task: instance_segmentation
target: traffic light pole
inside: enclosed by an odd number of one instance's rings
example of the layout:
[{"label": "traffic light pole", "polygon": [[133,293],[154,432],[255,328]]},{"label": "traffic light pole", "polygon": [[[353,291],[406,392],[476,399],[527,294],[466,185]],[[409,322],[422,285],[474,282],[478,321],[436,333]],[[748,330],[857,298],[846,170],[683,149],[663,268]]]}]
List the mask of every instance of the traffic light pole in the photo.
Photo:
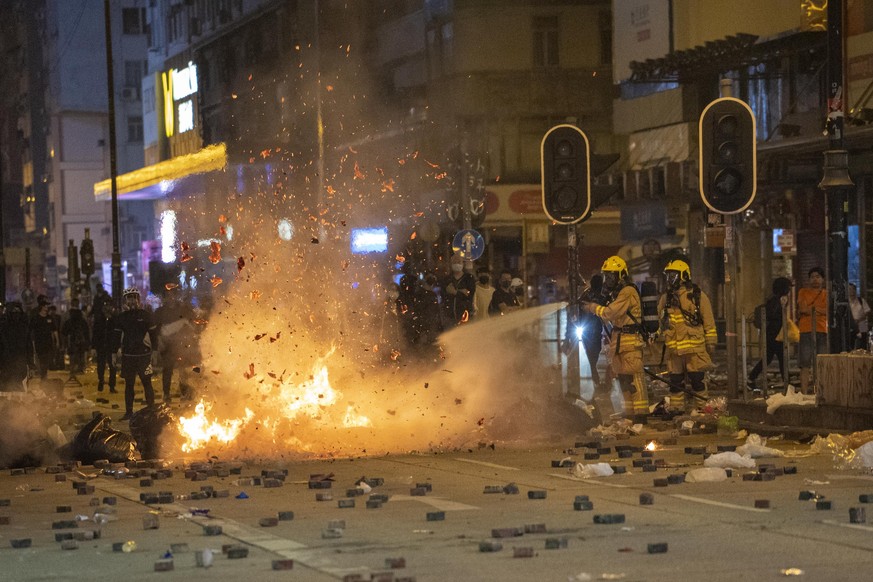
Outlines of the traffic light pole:
[{"label": "traffic light pole", "polygon": [[[738,341],[736,316],[737,300],[738,263],[736,255],[739,251],[737,243],[734,214],[724,214],[725,231],[724,254],[725,282],[725,330],[727,354],[727,393],[729,399],[736,399],[738,395]],[[728,79],[720,79],[720,91],[722,97],[731,97],[732,80]]]},{"label": "traffic light pole", "polygon": [[116,123],[115,116],[114,79],[112,45],[110,0],[104,0],[104,15],[108,96],[109,136],[109,148],[111,188],[112,236],[111,271],[112,296],[114,306],[120,310],[121,304],[123,287],[119,238],[119,216],[117,186]]},{"label": "traffic light pole", "polygon": [[830,0],[827,7],[828,31],[827,67],[828,87],[828,115],[826,125],[829,141],[829,150],[824,153],[823,177],[818,186],[826,193],[826,221],[828,257],[827,268],[828,308],[828,341],[830,353],[841,353],[849,350],[849,308],[847,291],[848,277],[848,235],[847,218],[848,194],[855,186],[848,173],[848,152],[843,149],[844,116],[843,63],[843,0]]}]

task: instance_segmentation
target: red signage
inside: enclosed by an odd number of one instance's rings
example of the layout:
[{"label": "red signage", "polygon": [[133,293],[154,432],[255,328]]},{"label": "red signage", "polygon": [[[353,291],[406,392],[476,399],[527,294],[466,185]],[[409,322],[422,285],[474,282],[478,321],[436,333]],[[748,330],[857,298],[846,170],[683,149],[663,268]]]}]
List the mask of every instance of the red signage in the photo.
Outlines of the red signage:
[{"label": "red signage", "polygon": [[543,214],[542,195],[540,189],[534,190],[517,190],[511,193],[509,197],[509,206],[512,211],[518,214]]}]

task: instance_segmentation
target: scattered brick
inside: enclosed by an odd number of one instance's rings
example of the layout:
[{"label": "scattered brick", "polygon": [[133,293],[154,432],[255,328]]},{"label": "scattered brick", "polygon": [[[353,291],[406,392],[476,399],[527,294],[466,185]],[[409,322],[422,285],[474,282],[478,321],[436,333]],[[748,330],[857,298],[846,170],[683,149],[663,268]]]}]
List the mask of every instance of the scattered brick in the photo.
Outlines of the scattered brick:
[{"label": "scattered brick", "polygon": [[525,524],[524,527],[524,533],[529,534],[535,534],[546,533],[546,524]]},{"label": "scattered brick", "polygon": [[159,528],[159,516],[155,514],[149,513],[144,515],[142,521],[144,530],[157,529]]},{"label": "scattered brick", "polygon": [[372,573],[370,576],[370,582],[394,582],[394,576],[392,572],[381,572],[379,573]]},{"label": "scattered brick", "polygon": [[668,553],[668,543],[663,542],[661,543],[651,543],[647,545],[647,550],[649,554],[653,554]]},{"label": "scattered brick", "polygon": [[91,541],[100,537],[98,532],[94,530],[85,530],[83,531],[77,531],[72,534],[72,539],[80,541]]},{"label": "scattered brick", "polygon": [[600,458],[600,454],[596,453],[586,452],[583,456],[584,460],[596,460]]},{"label": "scattered brick", "polygon": [[593,510],[593,502],[589,501],[574,501],[573,505],[574,511],[584,511]]},{"label": "scattered brick", "polygon": [[67,475],[63,474],[56,474],[55,477],[55,482],[63,482],[67,481]]},{"label": "scattered brick", "polygon": [[187,543],[172,543],[170,546],[172,554],[182,553],[186,553],[190,551],[190,549]]},{"label": "scattered brick", "polygon": [[153,485],[153,480],[149,478],[145,478],[147,479],[141,479],[139,483],[141,487],[152,487]]},{"label": "scattered brick", "polygon": [[72,507],[70,506],[56,506],[56,513],[67,513],[72,512]]},{"label": "scattered brick", "polygon": [[502,543],[493,541],[479,541],[479,552],[496,552],[502,550]]},{"label": "scattered brick", "polygon": [[859,508],[849,508],[849,515],[850,523],[858,524],[861,523],[866,523],[866,512],[865,508],[857,507]]},{"label": "scattered brick", "polygon": [[829,500],[820,500],[816,502],[816,510],[831,510],[832,508],[832,502]]},{"label": "scattered brick", "polygon": [[274,517],[266,517],[259,520],[259,525],[262,527],[274,527],[278,525],[278,518]]},{"label": "scattered brick", "polygon": [[669,483],[668,479],[666,478],[657,478],[653,480],[653,485],[656,487],[667,487]]},{"label": "scattered brick", "polygon": [[20,476],[25,474],[25,473],[24,469],[18,468],[20,469],[12,469],[10,473],[11,476]]},{"label": "scattered brick", "polygon": [[381,508],[383,504],[381,500],[375,499],[368,499],[365,504],[366,508],[369,509],[376,509]]},{"label": "scattered brick", "polygon": [[504,493],[504,487],[502,486],[485,486],[483,493],[488,494],[495,494]]},{"label": "scattered brick", "polygon": [[405,558],[402,557],[398,558],[385,558],[385,567],[391,569],[401,569],[406,568],[406,562]]},{"label": "scattered brick", "polygon": [[279,521],[290,521],[294,519],[295,515],[293,511],[280,511],[277,516]]},{"label": "scattered brick", "polygon": [[108,496],[102,498],[102,503],[106,505],[114,506],[117,505],[117,498],[114,496]]},{"label": "scattered brick", "polygon": [[62,532],[60,533],[56,533],[54,537],[56,542],[62,542],[65,540],[69,540],[74,539],[73,532]]},{"label": "scattered brick", "polygon": [[364,483],[373,488],[384,485],[384,478],[377,477],[375,478],[366,478],[362,479]]},{"label": "scattered brick", "polygon": [[523,531],[519,528],[496,528],[491,530],[491,537],[495,538],[499,538],[516,537],[523,535]]},{"label": "scattered brick", "polygon": [[112,547],[112,551],[115,552],[123,552],[123,548],[126,542],[113,542]]},{"label": "scattered brick", "polygon": [[316,501],[332,501],[333,499],[332,493],[317,493],[316,496]]},{"label": "scattered brick", "polygon": [[528,493],[528,499],[535,500],[546,499],[547,492],[542,490],[529,490]]},{"label": "scattered brick", "polygon": [[639,505],[653,505],[654,501],[654,495],[650,493],[641,493],[639,496]]},{"label": "scattered brick", "polygon": [[355,506],[355,500],[353,499],[341,499],[339,500],[338,501],[338,508],[354,508]]},{"label": "scattered brick", "polygon": [[673,474],[667,476],[668,484],[679,484],[684,483],[685,479],[685,474]]},{"label": "scattered brick", "polygon": [[330,489],[332,486],[332,481],[326,480],[309,480],[308,485],[309,489]]},{"label": "scattered brick", "polygon": [[873,494],[863,494],[859,495],[859,502],[862,503],[873,503]]},{"label": "scattered brick", "polygon": [[415,487],[410,489],[410,495],[413,496],[426,496],[428,490],[423,487]]},{"label": "scattered brick", "polygon": [[361,496],[365,494],[365,493],[364,489],[360,488],[351,488],[353,489],[349,489],[345,492],[347,497],[352,497]]},{"label": "scattered brick", "polygon": [[52,523],[52,529],[65,529],[78,528],[78,522],[75,520],[59,520],[61,521],[56,521]]},{"label": "scattered brick", "polygon": [[343,577],[343,582],[364,582],[364,577],[360,574],[348,574]]},{"label": "scattered brick", "polygon": [[284,483],[282,479],[269,478],[264,480],[262,485],[266,488],[275,488],[282,487]]},{"label": "scattered brick", "polygon": [[20,539],[11,539],[10,542],[12,548],[18,549],[22,549],[31,547],[32,542],[31,538],[22,538]]},{"label": "scattered brick", "polygon": [[518,486],[513,483],[511,483],[503,487],[503,493],[508,495],[513,494],[519,494],[520,492]]},{"label": "scattered brick", "polygon": [[758,474],[754,473],[747,473],[743,474],[742,479],[744,481],[754,481]]},{"label": "scattered brick", "polygon": [[173,493],[162,492],[158,494],[158,498],[157,503],[162,504],[172,504],[175,500]]},{"label": "scattered brick", "polygon": [[656,472],[658,468],[656,465],[652,464],[642,465],[642,472]]},{"label": "scattered brick", "polygon": [[654,456],[654,451],[646,450],[642,450],[640,454],[642,458],[653,458]]},{"label": "scattered brick", "polygon": [[545,541],[545,549],[566,549],[568,546],[568,537],[562,537],[560,538],[547,538]]},{"label": "scattered brick", "polygon": [[622,451],[618,451],[618,457],[621,458],[632,458],[633,456],[633,451],[629,450],[620,450]]},{"label": "scattered brick", "polygon": [[795,465],[789,465],[791,466],[786,466],[782,467],[783,474],[787,475],[790,474],[797,474],[797,466]]},{"label": "scattered brick", "polygon": [[57,474],[61,472],[62,471],[62,467],[55,465],[56,466],[52,466],[46,467],[45,472],[47,474]]},{"label": "scattered brick", "polygon": [[327,525],[327,529],[346,529],[346,520],[330,520]]},{"label": "scattered brick", "polygon": [[65,540],[61,543],[61,550],[75,550],[79,548],[79,544],[78,541],[71,539]]},{"label": "scattered brick", "polygon": [[625,474],[627,471],[627,467],[623,465],[611,465],[612,471],[613,469],[614,474]]},{"label": "scattered brick", "polygon": [[232,546],[226,553],[228,559],[242,559],[248,557],[249,550],[247,547],[239,546]]},{"label": "scattered brick", "polygon": [[642,459],[634,459],[632,462],[632,466],[636,468],[644,467],[644,466],[653,464],[651,459],[640,458]]},{"label": "scattered brick", "polygon": [[77,489],[77,494],[80,495],[93,495],[95,491],[95,487],[92,485],[86,485]]},{"label": "scattered brick", "polygon": [[416,488],[422,488],[426,489],[427,492],[432,492],[432,484],[427,482],[423,482],[425,483],[416,483]]},{"label": "scattered brick", "polygon": [[534,549],[531,547],[513,547],[513,558],[532,558],[535,556]]},{"label": "scattered brick", "polygon": [[437,511],[435,512],[426,512],[426,521],[445,521],[445,511]]},{"label": "scattered brick", "polygon": [[764,509],[769,509],[770,507],[770,501],[765,499],[757,499],[759,500],[755,500],[754,505],[755,508]]},{"label": "scattered brick", "polygon": [[218,525],[205,525],[204,528],[204,534],[207,536],[218,536],[223,534],[222,526]]},{"label": "scattered brick", "polygon": [[336,528],[329,528],[322,531],[322,539],[333,539],[342,538],[344,530]]},{"label": "scattered brick", "polygon": [[229,490],[225,489],[223,490],[216,490],[212,492],[212,497],[215,498],[228,498],[230,493]]},{"label": "scattered brick", "polygon": [[596,524],[619,524],[625,522],[625,514],[595,514],[592,521]]},{"label": "scattered brick", "polygon": [[386,494],[371,494],[369,498],[371,500],[375,500],[380,502],[384,504],[388,502],[389,498],[390,497]]},{"label": "scattered brick", "polygon": [[717,452],[735,452],[737,447],[736,445],[717,445]]},{"label": "scattered brick", "polygon": [[279,559],[277,560],[272,560],[272,570],[289,570],[293,569],[294,561],[293,559]]}]

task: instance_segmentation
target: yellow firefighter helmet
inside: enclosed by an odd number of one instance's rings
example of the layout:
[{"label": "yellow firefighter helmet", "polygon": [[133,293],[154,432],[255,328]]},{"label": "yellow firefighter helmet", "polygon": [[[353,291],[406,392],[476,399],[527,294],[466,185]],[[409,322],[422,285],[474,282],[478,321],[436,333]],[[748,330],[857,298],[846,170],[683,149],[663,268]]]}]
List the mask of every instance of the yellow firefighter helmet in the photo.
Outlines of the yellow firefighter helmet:
[{"label": "yellow firefighter helmet", "polygon": [[685,261],[679,260],[672,260],[665,266],[664,272],[674,271],[679,273],[679,280],[684,281],[689,281],[691,278],[689,265]]},{"label": "yellow firefighter helmet", "polygon": [[601,269],[602,274],[603,273],[613,272],[618,274],[618,278],[620,279],[628,276],[628,270],[626,262],[620,256],[611,256],[605,260]]}]

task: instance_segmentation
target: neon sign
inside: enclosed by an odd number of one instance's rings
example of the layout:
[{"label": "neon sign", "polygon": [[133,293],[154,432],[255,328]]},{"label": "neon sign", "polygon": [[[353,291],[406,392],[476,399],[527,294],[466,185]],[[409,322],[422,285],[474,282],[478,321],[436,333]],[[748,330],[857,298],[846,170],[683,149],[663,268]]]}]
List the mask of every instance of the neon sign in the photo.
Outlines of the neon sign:
[{"label": "neon sign", "polygon": [[194,115],[193,100],[188,98],[198,92],[197,67],[189,60],[188,66],[180,70],[172,69],[162,74],[162,79],[165,135],[169,138],[174,135],[176,128],[176,121],[178,118],[178,133],[184,133],[194,129]]}]

